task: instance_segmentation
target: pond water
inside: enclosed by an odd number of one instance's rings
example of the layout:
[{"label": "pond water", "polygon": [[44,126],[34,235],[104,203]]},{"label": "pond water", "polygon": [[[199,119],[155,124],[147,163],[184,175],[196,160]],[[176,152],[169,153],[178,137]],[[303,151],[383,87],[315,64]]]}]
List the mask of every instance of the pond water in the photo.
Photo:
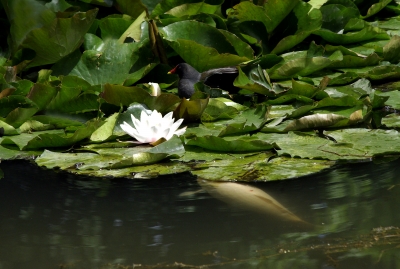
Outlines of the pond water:
[{"label": "pond water", "polygon": [[400,268],[400,209],[400,159],[392,162],[382,164],[362,163],[339,166],[331,170],[317,175],[291,180],[243,185],[236,183],[210,183],[187,174],[149,179],[103,179],[78,176],[58,171],[45,170],[25,161],[2,162],[0,168],[5,176],[0,181],[0,269],[41,268],[183,268],[243,268]]}]

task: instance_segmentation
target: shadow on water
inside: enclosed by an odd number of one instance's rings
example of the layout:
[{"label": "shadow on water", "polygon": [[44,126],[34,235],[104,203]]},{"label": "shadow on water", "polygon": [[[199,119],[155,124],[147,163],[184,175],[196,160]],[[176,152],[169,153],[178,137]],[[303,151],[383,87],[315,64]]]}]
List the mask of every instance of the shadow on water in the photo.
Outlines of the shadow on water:
[{"label": "shadow on water", "polygon": [[376,166],[370,163],[347,165],[315,176],[276,182],[244,184],[207,182],[187,174],[144,180],[115,179],[111,180],[77,176],[63,172],[44,170],[28,162],[18,161],[0,163],[0,167],[5,177],[0,180],[0,268],[133,268],[141,264],[143,268],[176,268],[185,264],[191,269],[204,264],[208,268],[358,268],[399,268],[400,258],[398,249],[400,233],[395,227],[400,226],[399,202],[400,192],[400,160]]}]

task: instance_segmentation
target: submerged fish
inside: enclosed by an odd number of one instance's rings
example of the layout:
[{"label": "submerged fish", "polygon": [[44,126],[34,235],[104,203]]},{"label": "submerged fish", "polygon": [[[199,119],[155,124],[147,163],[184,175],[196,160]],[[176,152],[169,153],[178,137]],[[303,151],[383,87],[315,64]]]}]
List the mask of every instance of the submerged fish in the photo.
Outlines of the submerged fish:
[{"label": "submerged fish", "polygon": [[256,187],[239,183],[229,182],[215,182],[199,179],[198,182],[202,188],[203,188],[212,196],[230,205],[251,211],[276,217],[280,219],[306,224],[307,226],[312,225],[304,221],[291,212],[276,200],[264,191]]}]

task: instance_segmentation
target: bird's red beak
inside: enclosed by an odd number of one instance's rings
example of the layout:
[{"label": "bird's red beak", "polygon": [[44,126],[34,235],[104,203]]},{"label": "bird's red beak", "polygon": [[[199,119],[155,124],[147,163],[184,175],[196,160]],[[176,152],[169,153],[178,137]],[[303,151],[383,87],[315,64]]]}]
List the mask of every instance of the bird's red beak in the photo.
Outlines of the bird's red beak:
[{"label": "bird's red beak", "polygon": [[167,73],[168,74],[175,74],[176,70],[178,67],[178,65],[176,66]]}]

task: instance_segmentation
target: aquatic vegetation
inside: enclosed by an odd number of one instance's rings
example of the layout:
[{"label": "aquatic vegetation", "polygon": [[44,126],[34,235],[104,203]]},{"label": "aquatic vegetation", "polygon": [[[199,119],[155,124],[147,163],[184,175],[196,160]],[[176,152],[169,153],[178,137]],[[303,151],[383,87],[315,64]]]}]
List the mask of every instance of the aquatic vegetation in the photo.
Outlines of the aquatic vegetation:
[{"label": "aquatic vegetation", "polygon": [[[0,160],[36,157],[37,164],[52,168],[60,166],[71,172],[101,176],[135,176],[149,177],[186,171],[213,180],[266,181],[298,177],[326,169],[338,162],[368,161],[379,158],[390,160],[400,155],[398,128],[400,103],[399,31],[397,15],[400,11],[400,4],[392,1],[381,1],[377,4],[361,1],[324,2],[319,4],[303,1],[252,2],[244,1],[231,6],[227,3],[188,3],[167,0],[162,2],[127,4],[122,0],[100,5],[98,1],[85,1],[85,5],[63,1],[47,3],[34,0],[5,1],[1,3],[8,8],[1,9],[7,35],[0,44]],[[229,67],[235,77],[231,87],[224,87],[222,83],[207,83],[213,78],[190,80],[190,101],[179,97],[179,76],[166,74],[173,67],[184,61],[201,74],[210,74],[210,70]],[[142,112],[151,110],[176,119],[187,129],[183,135],[169,119],[170,129],[159,123],[148,123],[149,128],[139,134],[131,118],[141,119]],[[171,139],[151,148],[123,142],[126,137],[124,129],[143,144],[162,137]],[[21,4],[30,6],[30,14],[18,8]],[[63,165],[81,163],[83,159],[88,160],[82,167]],[[21,27],[28,21],[36,27]],[[209,85],[222,85],[214,89]]]}]

